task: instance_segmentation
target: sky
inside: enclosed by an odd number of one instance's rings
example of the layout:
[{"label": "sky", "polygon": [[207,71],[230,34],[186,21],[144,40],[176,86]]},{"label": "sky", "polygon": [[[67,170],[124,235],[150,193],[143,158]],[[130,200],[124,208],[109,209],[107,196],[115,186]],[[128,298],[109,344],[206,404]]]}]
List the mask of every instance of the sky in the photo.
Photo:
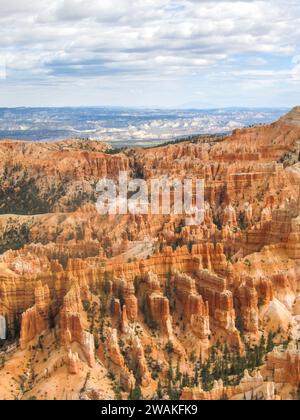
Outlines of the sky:
[{"label": "sky", "polygon": [[75,0],[0,0],[0,107],[27,106],[117,106],[170,107],[193,106],[203,108],[242,106],[251,107],[291,107],[300,104],[300,0]]}]

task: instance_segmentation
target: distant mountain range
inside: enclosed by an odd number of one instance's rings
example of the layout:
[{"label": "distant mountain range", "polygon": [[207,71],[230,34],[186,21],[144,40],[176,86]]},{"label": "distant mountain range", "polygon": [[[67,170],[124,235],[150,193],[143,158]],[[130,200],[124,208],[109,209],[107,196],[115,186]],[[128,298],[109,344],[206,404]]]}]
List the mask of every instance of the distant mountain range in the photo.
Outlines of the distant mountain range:
[{"label": "distant mountain range", "polygon": [[45,108],[0,108],[0,139],[9,138],[37,141],[54,140],[68,138],[83,138],[100,139],[119,147],[130,146],[144,146],[155,145],[182,137],[198,134],[209,134],[230,132],[234,129],[255,124],[268,123],[275,121],[286,112],[286,109],[265,109],[237,108],[195,109],[199,107],[209,107],[207,103],[191,102],[184,105],[182,109],[153,109],[117,107]]}]

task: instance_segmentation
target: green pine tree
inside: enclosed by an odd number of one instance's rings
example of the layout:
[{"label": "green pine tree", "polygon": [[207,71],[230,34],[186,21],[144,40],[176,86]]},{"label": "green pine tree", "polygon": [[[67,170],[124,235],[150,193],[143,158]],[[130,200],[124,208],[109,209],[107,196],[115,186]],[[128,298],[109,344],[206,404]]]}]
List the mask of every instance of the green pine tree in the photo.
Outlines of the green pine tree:
[{"label": "green pine tree", "polygon": [[273,342],[274,337],[272,332],[269,332],[267,341],[267,345],[266,349],[267,353],[268,353],[272,352],[275,346],[274,341]]},{"label": "green pine tree", "polygon": [[170,301],[171,295],[171,272],[169,271],[167,275],[165,290],[165,294],[166,296]]},{"label": "green pine tree", "polygon": [[129,400],[133,400],[134,401],[138,400],[142,400],[143,398],[142,392],[140,386],[136,386],[130,393],[129,396]]},{"label": "green pine tree", "polygon": [[180,358],[178,358],[176,370],[176,381],[181,381],[182,375],[180,369]]},{"label": "green pine tree", "polygon": [[163,397],[163,392],[160,380],[159,380],[157,388],[157,396],[160,401]]},{"label": "green pine tree", "polygon": [[198,386],[199,382],[199,368],[197,364],[195,365],[194,376],[194,385],[197,386]]},{"label": "green pine tree", "polygon": [[106,295],[108,295],[110,291],[110,284],[109,273],[105,271],[104,276],[103,286],[103,290]]},{"label": "green pine tree", "polygon": [[173,369],[172,362],[173,361],[169,360],[169,367],[167,375],[168,381],[171,382],[173,381]]}]

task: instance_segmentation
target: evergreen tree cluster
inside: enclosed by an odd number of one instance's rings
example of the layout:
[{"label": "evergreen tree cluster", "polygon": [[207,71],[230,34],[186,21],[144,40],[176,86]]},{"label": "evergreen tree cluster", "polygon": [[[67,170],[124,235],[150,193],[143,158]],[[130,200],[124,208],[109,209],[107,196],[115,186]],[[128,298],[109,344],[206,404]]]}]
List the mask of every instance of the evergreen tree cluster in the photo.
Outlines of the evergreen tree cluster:
[{"label": "evergreen tree cluster", "polygon": [[263,365],[267,354],[273,350],[274,346],[272,333],[270,333],[266,342],[265,337],[262,335],[259,345],[252,346],[248,344],[245,345],[245,353],[243,356],[238,352],[230,352],[226,344],[220,352],[219,345],[215,346],[211,349],[210,356],[206,363],[202,364],[198,361],[195,366],[195,372],[194,385],[198,385],[201,380],[203,388],[206,392],[212,389],[214,381],[222,379],[222,380],[226,386],[230,385],[234,386],[239,384],[247,368],[250,372]]}]

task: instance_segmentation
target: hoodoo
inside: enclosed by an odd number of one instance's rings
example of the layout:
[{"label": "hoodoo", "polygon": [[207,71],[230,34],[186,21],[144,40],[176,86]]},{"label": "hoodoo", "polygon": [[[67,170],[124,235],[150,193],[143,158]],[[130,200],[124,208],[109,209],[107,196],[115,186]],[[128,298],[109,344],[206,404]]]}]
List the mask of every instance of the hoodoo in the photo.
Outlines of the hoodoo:
[{"label": "hoodoo", "polygon": [[[206,136],[146,149],[135,148],[111,153],[100,143],[73,141],[42,143],[0,141],[1,204],[0,231],[2,252],[0,259],[0,336],[1,343],[0,396],[7,399],[111,399],[115,398],[178,399],[285,399],[287,395],[296,395],[299,381],[299,357],[297,345],[299,339],[300,241],[299,187],[300,183],[300,108],[296,108],[273,124],[241,129],[217,139]],[[96,207],[97,197],[95,187],[101,176],[117,181],[121,171],[127,171],[130,180],[142,173],[145,184],[150,185],[152,179],[204,179],[204,221],[190,227],[183,214],[99,214]]]}]

